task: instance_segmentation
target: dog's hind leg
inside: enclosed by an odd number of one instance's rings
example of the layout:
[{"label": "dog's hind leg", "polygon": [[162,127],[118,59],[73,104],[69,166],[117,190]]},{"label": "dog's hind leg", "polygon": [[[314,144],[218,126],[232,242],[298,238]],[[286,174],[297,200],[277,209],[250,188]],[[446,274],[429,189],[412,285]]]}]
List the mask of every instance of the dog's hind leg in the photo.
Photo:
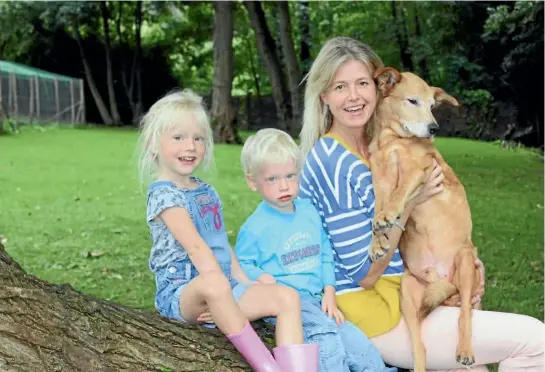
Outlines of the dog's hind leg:
[{"label": "dog's hind leg", "polygon": [[426,350],[422,340],[421,329],[421,325],[419,317],[419,305],[421,302],[424,291],[424,287],[410,272],[406,270],[403,275],[401,280],[400,297],[400,305],[402,313],[408,328],[412,344],[414,363],[414,372],[426,372]]},{"label": "dog's hind leg", "polygon": [[454,283],[458,289],[461,301],[459,321],[459,339],[456,354],[456,360],[466,366],[472,365],[475,361],[472,348],[472,309],[471,298],[479,279],[479,273],[475,267],[475,261],[476,257],[474,248],[471,246],[460,250],[455,258],[455,268]]}]

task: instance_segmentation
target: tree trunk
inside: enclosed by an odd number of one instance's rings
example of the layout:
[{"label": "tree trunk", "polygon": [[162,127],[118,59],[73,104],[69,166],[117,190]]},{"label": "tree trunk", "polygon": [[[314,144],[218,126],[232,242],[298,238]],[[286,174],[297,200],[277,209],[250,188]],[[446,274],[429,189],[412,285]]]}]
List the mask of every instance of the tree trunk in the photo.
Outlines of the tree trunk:
[{"label": "tree trunk", "polygon": [[121,118],[119,112],[116,98],[115,94],[115,90],[113,78],[113,74],[111,52],[111,47],[109,25],[109,11],[106,0],[99,3],[100,4],[103,21],[103,26],[105,46],[106,65],[107,81],[108,94],[109,96],[110,109],[114,123],[117,125],[121,124]]},{"label": "tree trunk", "polygon": [[233,25],[233,3],[229,1],[223,2],[214,2],[215,15],[214,20],[213,46],[214,66],[211,115],[214,119],[215,123],[214,137],[216,143],[242,143],[238,137],[234,125],[236,112],[233,108],[231,100],[231,95],[233,76],[233,55],[232,51]]},{"label": "tree trunk", "polygon": [[80,34],[78,22],[74,22],[73,29],[74,27],[74,37],[77,43],[84,68],[86,78],[89,88],[94,99],[104,124],[108,125],[112,125],[113,121],[109,111],[97,87],[90,68],[88,61],[86,57],[82,39]]},{"label": "tree trunk", "polygon": [[291,119],[291,111],[288,104],[289,100],[289,93],[287,89],[279,60],[276,51],[276,44],[269,30],[262,7],[259,1],[246,1],[242,3],[247,8],[252,27],[256,35],[257,47],[261,57],[265,61],[270,79],[272,89],[272,93],[276,108],[279,121],[278,125],[280,129],[290,132],[289,126]]},{"label": "tree trunk", "polygon": [[[426,56],[422,56],[418,62],[420,74],[421,78],[430,84],[432,84],[430,78],[429,69]],[[415,34],[418,39],[422,39],[421,27],[418,14],[418,4],[414,2],[414,16],[415,30]]]},{"label": "tree trunk", "polygon": [[288,2],[280,1],[276,3],[278,8],[279,18],[280,39],[286,66],[291,100],[292,116],[292,122],[290,126],[291,132],[295,135],[299,133],[302,121],[303,97],[302,85],[300,83],[302,79],[292,37],[292,29],[289,10],[289,6]]},{"label": "tree trunk", "polygon": [[[70,285],[53,285],[26,274],[18,264],[12,260],[0,242],[0,370],[4,372],[34,372],[65,371],[69,372],[170,371],[251,371],[249,367],[236,350],[219,331],[192,326],[165,319],[154,312],[126,308],[111,302],[90,297],[76,291]],[[261,322],[252,324],[264,339],[273,337],[272,328]]]},{"label": "tree trunk", "polygon": [[[249,61],[255,88],[256,92],[256,95],[258,98],[261,97],[259,78],[258,72],[253,60],[253,58],[250,58]],[[245,43],[249,50],[251,55],[253,55],[253,49],[251,44],[248,38],[244,38]]]},{"label": "tree trunk", "polygon": [[402,66],[405,71],[409,71],[413,72],[414,68],[412,60],[412,55],[409,48],[409,42],[407,36],[405,23],[403,14],[401,14],[401,24],[397,15],[396,2],[392,0],[391,5],[392,15],[394,27],[400,50],[400,57]]},{"label": "tree trunk", "polygon": [[135,125],[143,112],[142,80],[141,38],[142,18],[142,2],[136,2],[135,17],[135,23],[136,27],[135,32],[135,53],[133,63],[133,69],[136,79],[136,102],[133,110],[132,121]]},{"label": "tree trunk", "polygon": [[309,4],[307,0],[298,1],[299,10],[300,44],[300,57],[302,72],[302,76],[305,76],[310,68],[311,63],[310,56],[311,41],[310,30],[310,25]]}]

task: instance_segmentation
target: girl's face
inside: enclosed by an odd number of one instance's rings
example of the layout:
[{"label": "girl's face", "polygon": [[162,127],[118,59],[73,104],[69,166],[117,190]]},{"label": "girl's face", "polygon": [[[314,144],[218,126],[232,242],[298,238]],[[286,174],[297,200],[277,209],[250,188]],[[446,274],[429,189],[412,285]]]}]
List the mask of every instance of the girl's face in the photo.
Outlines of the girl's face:
[{"label": "girl's face", "polygon": [[333,119],[332,122],[332,127],[339,126],[345,127],[345,129],[359,129],[364,127],[371,117],[375,109],[377,102],[377,95],[375,83],[369,70],[362,62],[355,60],[351,60],[344,63],[339,67],[325,93],[321,94],[322,102],[328,106]]},{"label": "girl's face", "polygon": [[192,175],[204,158],[206,151],[206,140],[204,130],[198,125],[195,117],[192,114],[183,124],[177,125],[165,131],[160,137],[158,162],[159,168],[159,176],[170,180],[176,182],[186,183],[188,177]]}]

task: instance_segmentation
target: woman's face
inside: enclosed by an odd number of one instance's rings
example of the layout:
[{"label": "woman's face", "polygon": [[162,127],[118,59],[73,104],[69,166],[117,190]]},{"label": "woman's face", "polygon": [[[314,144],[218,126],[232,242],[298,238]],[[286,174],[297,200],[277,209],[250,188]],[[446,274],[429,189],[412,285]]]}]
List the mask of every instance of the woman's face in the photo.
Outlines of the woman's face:
[{"label": "woman's face", "polygon": [[339,67],[325,93],[321,94],[322,102],[328,105],[333,118],[332,126],[342,126],[348,128],[363,128],[371,117],[375,109],[377,101],[376,87],[371,74],[367,67],[362,62],[355,60],[351,60],[344,63]]}]

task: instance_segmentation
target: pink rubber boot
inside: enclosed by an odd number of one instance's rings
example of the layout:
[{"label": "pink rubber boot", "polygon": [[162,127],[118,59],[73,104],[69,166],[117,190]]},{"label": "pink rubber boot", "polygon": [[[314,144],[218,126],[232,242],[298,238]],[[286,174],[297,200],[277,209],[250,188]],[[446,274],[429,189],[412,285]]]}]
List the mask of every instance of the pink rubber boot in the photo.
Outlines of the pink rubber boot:
[{"label": "pink rubber boot", "polygon": [[315,344],[298,344],[294,345],[279,346],[273,349],[274,357],[278,363],[285,372],[318,372],[319,345]]},{"label": "pink rubber boot", "polygon": [[247,322],[241,332],[226,336],[229,340],[246,360],[255,372],[285,372],[275,360],[267,348],[251,326],[249,322]]}]

